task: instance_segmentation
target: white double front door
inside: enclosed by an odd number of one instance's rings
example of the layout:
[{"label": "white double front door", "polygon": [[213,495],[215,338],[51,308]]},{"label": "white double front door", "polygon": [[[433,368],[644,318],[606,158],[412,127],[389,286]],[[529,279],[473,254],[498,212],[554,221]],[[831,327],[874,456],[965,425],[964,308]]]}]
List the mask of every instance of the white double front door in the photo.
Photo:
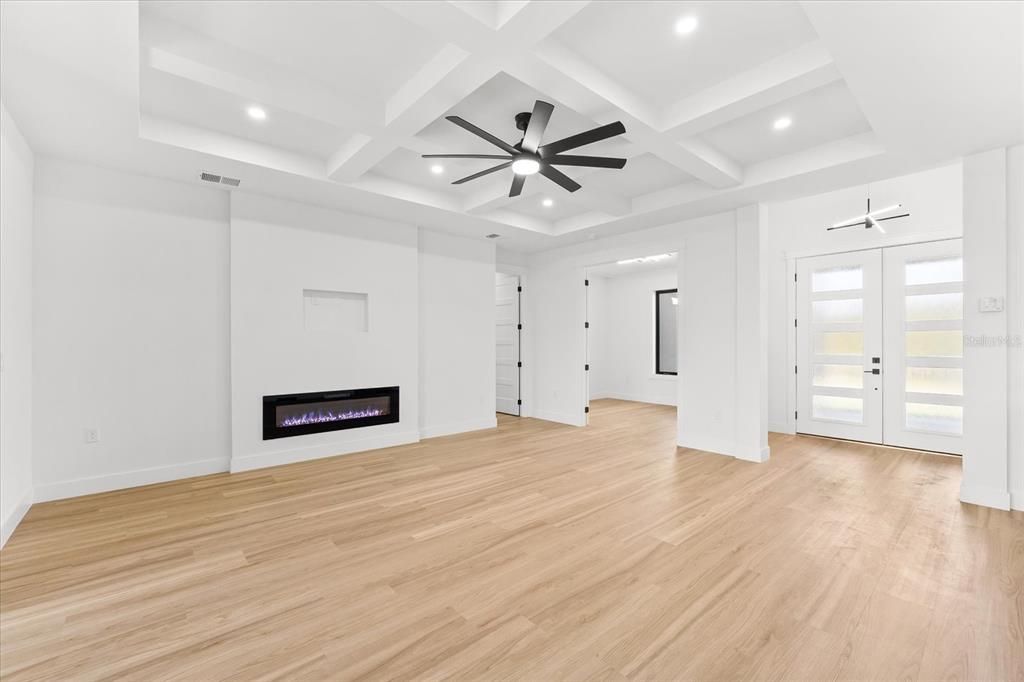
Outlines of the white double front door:
[{"label": "white double front door", "polygon": [[963,393],[963,284],[961,240],[956,239],[801,259],[797,261],[797,432],[950,453],[962,453]]}]

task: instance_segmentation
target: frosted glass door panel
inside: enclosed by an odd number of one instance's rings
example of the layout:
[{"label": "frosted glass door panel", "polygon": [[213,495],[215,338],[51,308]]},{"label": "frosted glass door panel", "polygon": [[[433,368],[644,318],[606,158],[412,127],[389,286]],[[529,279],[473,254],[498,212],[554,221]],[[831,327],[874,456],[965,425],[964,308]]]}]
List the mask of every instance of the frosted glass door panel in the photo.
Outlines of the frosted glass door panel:
[{"label": "frosted glass door panel", "polygon": [[893,445],[953,453],[962,453],[963,405],[963,268],[961,239],[889,248],[884,250],[885,399],[884,442]]},{"label": "frosted glass door panel", "polygon": [[882,347],[881,320],[881,253],[876,250],[801,259],[797,261],[797,401],[796,424],[797,432],[880,443],[883,429],[882,416],[881,375],[872,373],[872,368],[881,368],[873,359],[880,359]]}]

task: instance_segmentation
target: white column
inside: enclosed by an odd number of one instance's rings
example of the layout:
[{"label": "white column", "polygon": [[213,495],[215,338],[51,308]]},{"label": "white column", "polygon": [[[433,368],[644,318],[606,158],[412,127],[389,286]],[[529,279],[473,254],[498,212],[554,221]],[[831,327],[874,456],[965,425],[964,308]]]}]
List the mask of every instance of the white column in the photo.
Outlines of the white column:
[{"label": "white column", "polygon": [[767,352],[761,296],[764,288],[760,271],[760,229],[759,206],[751,205],[736,210],[736,332],[735,415],[736,443],[734,457],[757,462],[767,461],[769,455],[767,432]]},{"label": "white column", "polygon": [[[1001,148],[964,158],[963,170],[964,288],[964,453],[960,499],[965,502],[1003,509],[1009,509],[1008,464],[1008,359],[1006,300],[1007,296],[1007,152]],[[1002,309],[994,312],[980,312],[981,299],[996,299],[1002,302]]]}]

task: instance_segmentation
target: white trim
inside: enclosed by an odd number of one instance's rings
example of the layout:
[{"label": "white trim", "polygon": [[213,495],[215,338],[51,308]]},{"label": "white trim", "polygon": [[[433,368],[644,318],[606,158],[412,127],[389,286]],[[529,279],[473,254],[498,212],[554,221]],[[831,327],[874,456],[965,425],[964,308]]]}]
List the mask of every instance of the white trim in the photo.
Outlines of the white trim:
[{"label": "white trim", "polygon": [[1012,510],[1024,511],[1024,489],[1010,491],[1010,506]]},{"label": "white trim", "polygon": [[1008,491],[995,488],[977,486],[973,487],[965,485],[962,482],[960,492],[960,501],[966,503],[1003,510],[1010,510],[1011,506],[1011,496]]},{"label": "white trim", "polygon": [[433,426],[425,426],[420,429],[420,437],[424,439],[495,428],[497,427],[497,417],[490,417],[492,418],[473,421],[455,422]]},{"label": "white trim", "polygon": [[233,456],[230,462],[230,471],[234,473],[336,456],[418,442],[420,438],[419,431],[402,432],[375,436],[343,443],[331,443],[257,454]]},{"label": "white trim", "polygon": [[734,444],[716,439],[700,440],[688,442],[684,442],[682,438],[677,440],[677,446],[683,448],[692,449],[725,456],[734,456],[733,452]]},{"label": "white trim", "polygon": [[897,237],[893,236],[885,240],[885,243],[856,249],[842,248],[835,250],[824,248],[803,249],[783,252],[786,260],[810,257],[867,251],[881,248],[882,249],[913,244],[918,244],[945,241],[953,239],[959,239],[963,238],[963,231],[949,231],[931,233],[922,239],[922,235],[909,234]]},{"label": "white trim", "polygon": [[781,434],[792,435],[796,434],[795,428],[788,423],[768,423],[768,431]]},{"label": "white trim", "polygon": [[592,397],[591,400],[612,399],[650,404],[662,405],[676,407],[676,401],[667,401],[655,400],[644,396],[615,392],[614,391],[608,392],[606,391],[597,396]]},{"label": "white trim", "polygon": [[0,549],[5,545],[17,527],[23,519],[33,504],[33,490],[30,488],[16,505],[7,518],[0,523]]},{"label": "white trim", "polygon": [[539,411],[533,415],[533,418],[541,420],[564,424],[571,426],[586,426],[585,415],[575,416],[557,412]]},{"label": "white trim", "polygon": [[762,463],[768,461],[770,457],[770,446],[766,446],[748,455],[744,453],[733,454],[734,458],[745,461],[757,463]]},{"label": "white trim", "polygon": [[52,482],[36,486],[36,502],[43,502],[117,490],[224,472],[228,470],[228,462],[226,458],[210,459],[165,466]]}]

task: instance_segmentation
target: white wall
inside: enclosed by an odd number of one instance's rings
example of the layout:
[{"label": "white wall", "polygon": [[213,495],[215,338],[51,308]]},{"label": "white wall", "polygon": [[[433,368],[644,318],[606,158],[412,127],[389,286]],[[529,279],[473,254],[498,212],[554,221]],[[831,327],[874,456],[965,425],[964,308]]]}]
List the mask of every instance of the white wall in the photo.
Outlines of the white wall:
[{"label": "white wall", "polygon": [[420,229],[419,234],[419,318],[420,434],[423,438],[495,427],[495,309],[494,305],[495,253],[493,242],[466,239]]},{"label": "white wall", "polygon": [[[761,436],[751,439],[748,434],[766,429],[757,423],[739,433],[735,429],[738,393],[763,390],[756,372],[737,373],[737,364],[745,355],[738,353],[738,345],[759,348],[760,338],[736,337],[742,317],[760,309],[760,289],[741,292],[747,300],[744,306],[738,306],[737,258],[746,256],[736,243],[737,212],[730,212],[601,239],[534,255],[529,262],[531,317],[534,341],[532,366],[523,366],[532,376],[536,417],[574,425],[585,424],[583,362],[585,357],[583,327],[585,315],[584,275],[587,265],[675,250],[682,254],[677,273],[681,298],[678,393],[679,446],[697,448],[761,462],[767,455]],[[746,222],[758,221],[755,213]],[[760,415],[748,415],[755,423]]]},{"label": "white wall", "polygon": [[[963,234],[962,205],[962,170],[960,162],[928,171],[784,202],[765,203],[760,206],[762,279],[765,295],[764,321],[767,340],[768,421],[771,430],[790,433],[794,430],[795,391],[793,377],[793,258],[880,247],[959,236]],[[862,212],[870,189],[873,208],[900,203],[912,216],[887,223],[887,233],[855,228],[828,232],[826,227]]]},{"label": "white wall", "polygon": [[[418,441],[419,415],[418,233],[416,227],[238,192],[231,194],[231,394],[232,472]],[[266,395],[378,386],[400,386],[400,419],[398,423],[264,441],[262,437],[262,397]],[[368,331],[312,331],[304,328],[303,289],[367,293]]]},{"label": "white wall", "polygon": [[677,268],[632,273],[628,275],[609,277],[590,277],[589,308],[591,361],[590,399],[613,398],[669,405],[676,405],[676,376],[654,374],[654,291],[677,288]]},{"label": "white wall", "polygon": [[33,480],[32,475],[32,397],[33,393],[32,304],[33,180],[34,157],[31,150],[4,106],[0,103],[0,232],[0,548],[5,543],[32,503]]},{"label": "white wall", "polygon": [[[228,206],[226,193],[201,187],[119,173],[74,163],[39,159],[36,168],[34,271],[34,470],[37,500],[53,499],[226,470],[229,450],[228,366]],[[100,442],[85,444],[84,429],[98,428]]]}]

